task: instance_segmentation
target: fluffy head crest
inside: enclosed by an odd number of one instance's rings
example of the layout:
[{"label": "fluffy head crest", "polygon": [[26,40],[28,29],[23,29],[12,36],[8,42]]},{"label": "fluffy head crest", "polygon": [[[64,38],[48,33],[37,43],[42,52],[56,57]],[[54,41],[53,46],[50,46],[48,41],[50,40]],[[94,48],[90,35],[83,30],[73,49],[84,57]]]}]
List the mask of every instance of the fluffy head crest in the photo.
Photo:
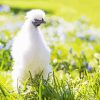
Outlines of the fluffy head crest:
[{"label": "fluffy head crest", "polygon": [[43,20],[45,16],[45,12],[44,11],[39,9],[35,9],[35,10],[28,11],[26,14],[26,18],[30,19],[31,20],[37,19],[41,20],[43,17]]}]

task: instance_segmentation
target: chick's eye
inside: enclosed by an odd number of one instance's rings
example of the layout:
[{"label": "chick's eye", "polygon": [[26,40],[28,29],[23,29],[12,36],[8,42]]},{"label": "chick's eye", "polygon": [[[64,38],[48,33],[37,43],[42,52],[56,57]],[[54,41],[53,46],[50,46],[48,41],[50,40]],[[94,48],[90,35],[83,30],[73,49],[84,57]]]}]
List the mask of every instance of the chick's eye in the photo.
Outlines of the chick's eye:
[{"label": "chick's eye", "polygon": [[38,21],[38,19],[35,19],[33,20]]},{"label": "chick's eye", "polygon": [[38,19],[33,19],[37,22],[38,21],[42,21]]}]

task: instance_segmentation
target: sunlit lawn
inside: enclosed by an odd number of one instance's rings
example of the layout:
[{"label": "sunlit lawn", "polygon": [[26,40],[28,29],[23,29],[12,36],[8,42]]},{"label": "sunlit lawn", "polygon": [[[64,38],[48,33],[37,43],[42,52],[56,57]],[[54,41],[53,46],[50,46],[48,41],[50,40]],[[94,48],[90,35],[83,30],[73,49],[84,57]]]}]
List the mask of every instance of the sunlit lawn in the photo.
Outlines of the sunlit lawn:
[{"label": "sunlit lawn", "polygon": [[95,26],[99,26],[100,24],[99,25],[100,21],[100,12],[99,14],[100,8],[100,1],[98,0],[33,0],[35,1],[31,0],[30,1],[24,0],[1,0],[0,3],[1,4],[5,4],[9,5],[13,8],[29,9],[36,8],[44,9],[46,11],[50,14],[52,14],[60,16],[66,19],[67,20],[71,20],[69,21],[75,20],[81,18],[79,17],[83,15],[84,16],[85,16],[91,20],[91,23],[97,25]]}]

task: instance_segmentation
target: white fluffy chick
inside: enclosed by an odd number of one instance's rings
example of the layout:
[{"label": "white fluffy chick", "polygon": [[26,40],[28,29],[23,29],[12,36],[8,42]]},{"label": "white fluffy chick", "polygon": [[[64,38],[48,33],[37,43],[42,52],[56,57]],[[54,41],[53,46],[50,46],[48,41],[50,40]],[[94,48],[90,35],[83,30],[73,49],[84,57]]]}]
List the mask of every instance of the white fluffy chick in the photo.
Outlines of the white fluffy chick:
[{"label": "white fluffy chick", "polygon": [[21,83],[19,82],[23,82],[30,77],[30,73],[29,73],[30,71],[33,78],[36,74],[37,74],[41,73],[43,70],[43,78],[46,79],[48,78],[48,74],[53,71],[52,70],[49,64],[50,58],[50,51],[44,39],[43,35],[40,30],[39,27],[42,23],[45,23],[44,18],[45,18],[45,14],[42,10],[36,9],[37,10],[32,10],[26,13],[26,20],[24,24],[21,29],[15,37],[12,45],[12,49],[11,53],[14,61],[13,71],[12,72],[13,84],[14,88],[17,88],[17,85]]}]

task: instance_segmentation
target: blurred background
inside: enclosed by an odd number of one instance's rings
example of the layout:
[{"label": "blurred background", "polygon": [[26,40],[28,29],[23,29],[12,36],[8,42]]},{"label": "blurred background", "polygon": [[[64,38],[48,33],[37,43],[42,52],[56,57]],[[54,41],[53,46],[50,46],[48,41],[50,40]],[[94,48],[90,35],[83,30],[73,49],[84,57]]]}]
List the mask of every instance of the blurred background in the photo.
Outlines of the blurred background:
[{"label": "blurred background", "polygon": [[[41,9],[45,11],[46,12],[46,16],[47,24],[41,27],[41,28],[45,35],[46,39],[48,43],[53,49],[53,54],[51,58],[56,61],[66,59],[67,56],[68,58],[68,51],[70,50],[74,52],[78,55],[82,52],[86,53],[86,57],[87,56],[89,61],[93,63],[93,61],[90,61],[91,56],[93,60],[92,54],[93,56],[95,52],[96,54],[96,55],[100,56],[100,40],[99,42],[100,36],[100,27],[99,29],[100,17],[99,12],[100,8],[100,4],[98,0],[69,0],[58,0],[60,1],[54,0],[28,0],[30,1],[24,0],[2,0],[4,1],[0,1],[0,54],[1,58],[0,63],[0,69],[4,68],[5,69],[7,70],[11,68],[11,64],[10,61],[5,61],[6,60],[10,60],[9,56],[10,52],[2,60],[2,53],[10,49],[12,43],[12,39],[14,36],[16,34],[23,24],[25,20],[25,14],[28,10],[35,9]],[[71,62],[75,63],[74,61]],[[6,62],[7,62],[7,66],[6,63]],[[4,63],[3,62],[4,59]]]},{"label": "blurred background", "polygon": [[[55,15],[62,17],[67,20],[72,21],[79,19],[81,16],[85,16],[91,20],[91,23],[97,25],[95,26],[99,26],[100,16],[99,12],[100,10],[100,4],[99,0],[58,0],[60,1],[56,0],[28,0],[30,1],[24,0],[1,0],[0,3],[1,5],[5,5],[10,7],[10,10],[15,12],[16,13],[20,12],[21,11],[25,11],[30,9],[37,8],[45,10],[48,14]],[[4,9],[7,11],[7,8]],[[1,12],[2,10],[2,9],[0,10]],[[8,9],[9,11],[9,8]]]},{"label": "blurred background", "polygon": [[[5,84],[9,83],[10,85],[11,78],[10,80],[6,82],[6,80],[9,79],[10,72],[9,74],[8,72],[12,70],[12,65],[13,61],[10,52],[12,41],[14,37],[19,30],[23,24],[25,20],[25,13],[30,10],[33,9],[41,9],[45,11],[46,13],[46,19],[47,23],[46,24],[41,26],[41,29],[43,32],[46,40],[51,49],[51,65],[52,65],[55,72],[59,73],[60,76],[67,74],[68,75],[70,74],[72,79],[75,84],[77,84],[76,80],[79,78],[84,80],[80,81],[79,79],[80,84],[81,84],[90,80],[92,81],[88,84],[88,85],[95,86],[97,85],[93,83],[99,83],[97,88],[96,86],[97,92],[93,92],[89,87],[87,91],[85,86],[81,87],[74,87],[77,89],[79,88],[80,93],[79,94],[75,93],[75,97],[80,99],[76,100],[81,100],[80,98],[85,95],[86,99],[81,99],[84,100],[97,100],[94,98],[100,98],[99,94],[100,92],[100,70],[100,19],[100,1],[98,0],[0,0],[0,69],[1,73],[0,77]],[[95,76],[95,80],[86,76],[89,74],[90,76],[91,74]],[[83,87],[85,88],[84,92],[82,91]],[[3,73],[7,73],[8,78],[7,76]],[[88,94],[91,90],[91,95]],[[91,97],[93,99],[87,99]],[[95,82],[91,83],[93,80]],[[77,96],[81,95],[80,97]],[[87,93],[88,95],[86,96]]]}]

